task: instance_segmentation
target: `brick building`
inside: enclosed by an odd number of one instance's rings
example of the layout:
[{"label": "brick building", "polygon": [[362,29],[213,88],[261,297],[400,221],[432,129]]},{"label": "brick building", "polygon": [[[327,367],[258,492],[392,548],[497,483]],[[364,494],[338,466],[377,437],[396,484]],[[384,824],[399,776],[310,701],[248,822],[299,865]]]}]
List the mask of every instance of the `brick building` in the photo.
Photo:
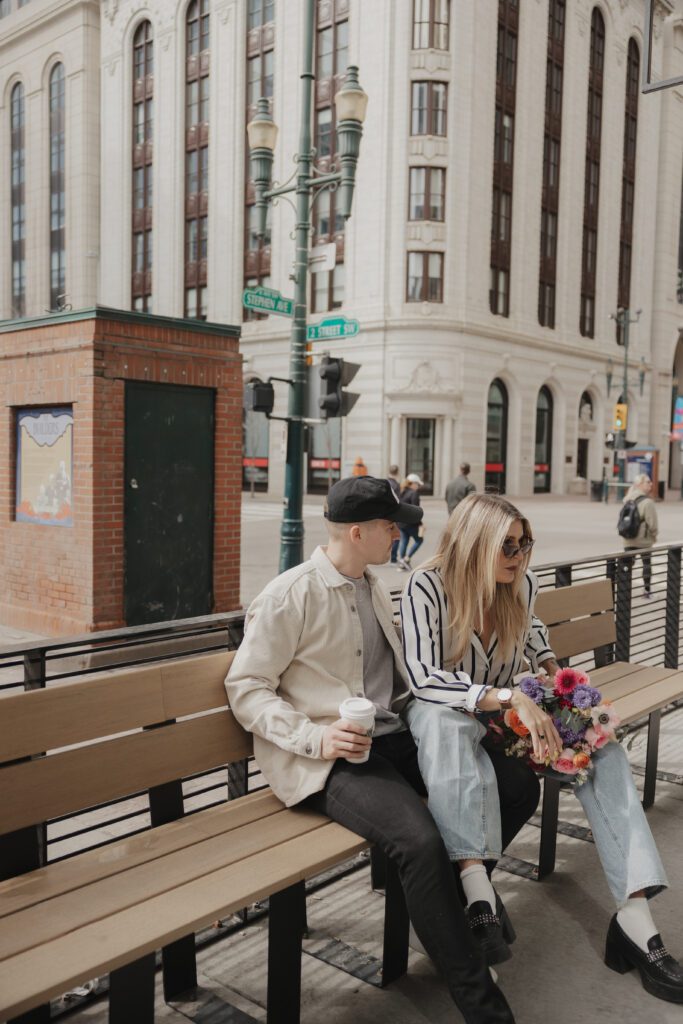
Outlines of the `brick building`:
[{"label": "brick building", "polygon": [[239,582],[242,376],[238,328],[100,308],[0,323],[0,361],[2,365],[2,460],[0,466],[0,563],[3,581],[0,622],[42,633],[63,634],[228,610],[239,606]]}]

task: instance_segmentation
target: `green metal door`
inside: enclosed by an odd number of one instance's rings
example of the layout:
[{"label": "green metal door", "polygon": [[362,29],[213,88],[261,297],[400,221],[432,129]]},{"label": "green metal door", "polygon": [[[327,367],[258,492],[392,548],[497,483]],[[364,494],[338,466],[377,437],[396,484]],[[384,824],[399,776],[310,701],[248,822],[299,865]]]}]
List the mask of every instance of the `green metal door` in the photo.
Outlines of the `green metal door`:
[{"label": "green metal door", "polygon": [[212,562],[214,453],[214,393],[208,389],[127,382],[126,387],[125,478],[125,611],[127,625],[133,625],[210,614],[213,604]]}]

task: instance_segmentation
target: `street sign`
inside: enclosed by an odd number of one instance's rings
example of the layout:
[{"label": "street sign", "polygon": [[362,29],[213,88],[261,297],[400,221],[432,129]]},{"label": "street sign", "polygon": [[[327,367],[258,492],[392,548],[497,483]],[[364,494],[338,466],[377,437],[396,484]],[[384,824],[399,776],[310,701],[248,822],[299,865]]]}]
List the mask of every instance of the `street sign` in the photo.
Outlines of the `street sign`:
[{"label": "street sign", "polygon": [[279,291],[263,287],[256,287],[243,290],[243,306],[256,312],[291,317],[293,316],[294,300],[283,296]]},{"label": "street sign", "polygon": [[307,341],[329,340],[340,339],[356,336],[359,332],[360,328],[359,321],[341,316],[327,318],[316,324],[309,325],[307,329]]},{"label": "street sign", "polygon": [[332,243],[321,244],[312,248],[308,257],[309,271],[315,273],[333,270],[336,263],[336,245],[333,241]]}]

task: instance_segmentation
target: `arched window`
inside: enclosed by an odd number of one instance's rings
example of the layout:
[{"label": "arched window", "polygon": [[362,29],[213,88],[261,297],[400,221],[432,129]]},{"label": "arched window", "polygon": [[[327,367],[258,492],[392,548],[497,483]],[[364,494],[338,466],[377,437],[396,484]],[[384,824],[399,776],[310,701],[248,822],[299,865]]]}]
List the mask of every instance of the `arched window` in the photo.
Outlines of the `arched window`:
[{"label": "arched window", "polygon": [[[637,44],[633,38],[629,41],[627,65],[624,132],[622,181],[621,228],[620,237],[618,291],[617,306],[624,309],[630,309],[630,285],[631,281],[636,159],[637,127],[640,63],[640,57]],[[621,342],[619,335],[621,328],[617,323],[617,340]]]},{"label": "arched window", "polygon": [[558,220],[564,63],[565,16],[565,0],[550,0],[548,29],[543,172],[542,207],[540,249],[538,316],[540,325],[555,328]]},{"label": "arched window", "polygon": [[12,317],[25,317],[26,307],[25,236],[26,232],[25,217],[25,109],[24,88],[21,83],[17,83],[12,90],[10,104],[11,134],[11,289],[12,299],[11,303]]},{"label": "arched window", "polygon": [[50,184],[50,310],[60,310],[66,303],[65,209],[65,76],[63,64],[59,63],[54,66],[50,75],[49,84]]},{"label": "arched window", "polygon": [[597,256],[602,119],[603,79],[605,42],[605,24],[600,12],[596,6],[592,12],[591,27],[585,171],[580,318],[580,333],[587,337],[594,337],[595,329],[596,272]]},{"label": "arched window", "polygon": [[534,461],[534,493],[550,493],[552,464],[552,435],[553,401],[551,391],[544,385],[540,390],[538,395],[536,411],[535,450]]},{"label": "arched window", "polygon": [[209,90],[210,50],[210,29],[209,0],[192,0],[187,9],[186,26],[186,101],[185,138],[186,169],[185,176],[185,248],[184,271],[185,292],[184,313],[185,317],[207,320],[208,198]]},{"label": "arched window", "polygon": [[152,292],[153,191],[153,90],[154,86],[153,39],[152,27],[149,21],[144,21],[136,31],[133,42],[133,130],[132,163],[132,263],[131,293],[133,310],[151,312]]},{"label": "arched window", "polygon": [[518,0],[498,0],[498,29],[494,152],[490,275],[490,309],[492,313],[508,317],[510,308],[510,291],[511,233],[516,96],[517,49],[519,8]]},{"label": "arched window", "polygon": [[500,379],[495,379],[490,386],[488,395],[487,414],[485,485],[485,490],[492,493],[505,493],[506,485],[508,399],[507,389]]}]

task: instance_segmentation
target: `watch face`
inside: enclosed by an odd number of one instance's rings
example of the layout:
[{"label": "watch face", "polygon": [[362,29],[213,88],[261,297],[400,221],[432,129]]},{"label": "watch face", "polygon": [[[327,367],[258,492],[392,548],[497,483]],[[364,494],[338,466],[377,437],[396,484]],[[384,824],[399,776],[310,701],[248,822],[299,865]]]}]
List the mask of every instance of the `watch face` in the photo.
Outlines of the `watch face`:
[{"label": "watch face", "polygon": [[498,691],[498,698],[500,703],[507,703],[511,700],[512,692],[509,688],[503,688]]}]

